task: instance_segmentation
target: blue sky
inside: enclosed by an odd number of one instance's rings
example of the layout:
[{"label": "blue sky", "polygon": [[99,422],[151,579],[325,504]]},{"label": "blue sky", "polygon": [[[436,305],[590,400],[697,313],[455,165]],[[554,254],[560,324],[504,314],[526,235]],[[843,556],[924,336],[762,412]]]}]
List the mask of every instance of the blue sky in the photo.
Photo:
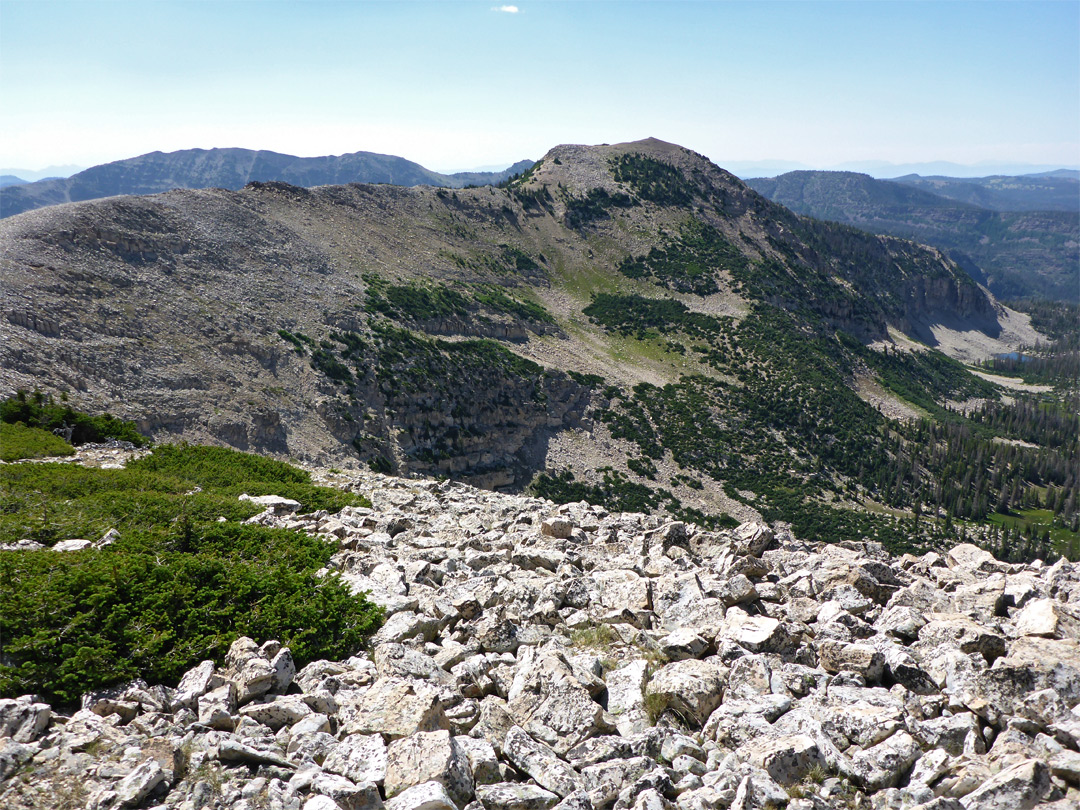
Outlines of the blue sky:
[{"label": "blue sky", "polygon": [[401,155],[441,171],[535,159],[556,143],[611,143],[653,136],[693,148],[721,165],[776,158],[821,168],[854,161],[1076,164],[1080,162],[1080,2],[815,2],[516,2],[512,13],[497,2],[228,2],[3,0],[0,4],[0,166],[91,165],[157,150],[238,146],[312,156],[363,150]]}]

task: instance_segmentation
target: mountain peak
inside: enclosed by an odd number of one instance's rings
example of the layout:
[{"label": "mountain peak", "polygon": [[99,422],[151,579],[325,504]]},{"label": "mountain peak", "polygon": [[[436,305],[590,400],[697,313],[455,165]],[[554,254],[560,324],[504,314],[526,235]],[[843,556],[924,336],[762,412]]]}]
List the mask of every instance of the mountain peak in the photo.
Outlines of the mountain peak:
[{"label": "mountain peak", "polygon": [[690,160],[709,162],[707,158],[683,146],[652,137],[644,139],[613,144],[597,144],[593,145],[575,144],[562,144],[551,149],[545,157],[553,160],[557,157],[561,159],[566,155],[572,156],[590,153],[607,158],[615,157],[625,154],[641,154],[664,162],[675,163]]},{"label": "mountain peak", "polygon": [[544,188],[561,196],[578,197],[601,193],[628,196],[639,201],[687,203],[695,197],[708,197],[719,190],[726,192],[743,187],[742,182],[710,161],[704,156],[685,147],[650,137],[641,140],[612,144],[562,144],[551,149],[518,180],[519,185],[534,192]]}]

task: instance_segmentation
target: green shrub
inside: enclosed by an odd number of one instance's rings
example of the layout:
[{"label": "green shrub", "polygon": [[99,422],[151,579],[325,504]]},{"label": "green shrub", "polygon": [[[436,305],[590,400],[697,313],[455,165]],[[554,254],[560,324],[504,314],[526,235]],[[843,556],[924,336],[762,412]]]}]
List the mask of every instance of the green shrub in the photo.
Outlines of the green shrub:
[{"label": "green shrub", "polygon": [[622,473],[609,468],[602,470],[603,476],[600,483],[591,485],[576,481],[573,473],[568,469],[550,474],[545,472],[537,474],[529,488],[530,494],[559,503],[569,503],[581,501],[603,506],[612,511],[638,512],[649,513],[661,508],[666,503],[677,505],[677,501],[664,489],[654,490],[645,485],[633,482]]},{"label": "green shrub", "polygon": [[[530,181],[535,171],[543,165],[543,160],[542,158],[521,173],[516,173],[495,185],[496,188],[505,189],[512,189],[521,186]],[[556,159],[556,163],[560,162]]]},{"label": "green shrub", "polygon": [[121,543],[129,550],[145,551],[172,543],[174,523],[182,518],[197,526],[213,523],[221,516],[231,521],[246,519],[262,510],[250,502],[237,500],[240,494],[261,495],[275,494],[299,500],[302,511],[337,510],[347,505],[371,505],[363,496],[311,484],[309,474],[285,463],[224,448],[165,444],[146,457],[129,463],[125,469],[109,470],[57,464],[17,464],[0,468],[0,542],[13,542],[26,537],[50,545],[58,540],[73,538],[95,539],[113,527],[122,534]]},{"label": "green shrub", "polygon": [[556,321],[545,308],[535,302],[519,300],[507,294],[502,288],[492,285],[482,285],[476,290],[475,300],[491,311],[513,316],[521,320],[552,324]]},{"label": "green shrub", "polygon": [[282,339],[289,343],[294,347],[294,351],[299,354],[304,354],[304,345],[301,339],[284,329],[279,329],[278,334]]},{"label": "green shrub", "polygon": [[0,421],[0,460],[8,462],[24,459],[72,455],[75,451],[72,445],[53,433],[34,427],[28,427],[19,421],[13,424]]},{"label": "green shrub", "polygon": [[39,392],[29,395],[24,390],[0,403],[0,421],[10,424],[21,422],[25,425],[51,432],[57,429],[71,428],[71,444],[76,445],[113,439],[130,442],[139,448],[150,441],[140,434],[133,422],[119,419],[107,414],[93,416],[77,410],[66,404],[56,404],[51,397]]},{"label": "green shrub", "polygon": [[685,304],[673,299],[657,299],[634,295],[618,295],[606,293],[595,294],[590,304],[584,308],[583,313],[597,323],[624,336],[658,337],[661,332],[668,333],[677,329],[692,337],[707,339],[714,339],[723,334],[728,327],[732,319],[691,312]]},{"label": "green shrub", "polygon": [[220,663],[230,643],[242,634],[260,639],[277,638],[289,646],[299,664],[321,657],[339,658],[355,653],[380,622],[381,612],[332,577],[317,577],[336,547],[301,533],[238,523],[262,509],[237,497],[240,493],[281,495],[299,500],[304,511],[371,504],[361,496],[311,484],[310,475],[285,463],[222,448],[165,445],[122,469],[109,470],[65,464],[11,464],[0,468],[0,543],[28,537],[47,544],[73,537],[95,539],[114,527],[121,536],[109,547],[81,552],[4,552],[0,563],[0,697],[35,692],[68,705],[84,691],[139,677],[172,683],[188,668],[209,657]]},{"label": "green shrub", "polygon": [[287,463],[268,458],[219,447],[180,444],[158,446],[151,454],[128,465],[128,469],[174,476],[204,487],[221,487],[248,480],[290,484],[305,484],[311,481],[310,474]]},{"label": "green shrub", "polygon": [[299,665],[322,657],[339,658],[355,654],[380,622],[381,610],[350,593],[336,578],[319,578],[314,574],[328,559],[334,547],[298,533],[232,524],[203,530],[195,553],[158,552],[151,554],[107,550],[78,552],[8,552],[0,557],[0,575],[7,586],[0,590],[0,620],[5,665],[0,666],[0,695],[7,696],[35,692],[58,704],[73,705],[83,692],[140,677],[153,682],[175,683],[186,669],[209,657],[221,664],[230,643],[242,634],[258,639],[276,638],[289,647]]},{"label": "green shrub", "polygon": [[541,270],[540,266],[530,255],[518,248],[505,244],[499,245],[502,250],[501,260],[508,269],[527,274],[531,274]]},{"label": "green shrub", "polygon": [[609,216],[608,211],[612,208],[629,208],[637,203],[628,195],[621,193],[610,194],[603,188],[596,187],[589,190],[585,197],[577,198],[567,198],[566,203],[565,223],[568,227],[577,229]]},{"label": "green shrub", "polygon": [[172,476],[196,486],[211,488],[224,497],[233,498],[241,494],[257,495],[278,495],[299,501],[303,512],[325,509],[333,512],[349,505],[370,506],[370,502],[364,497],[332,488],[313,485],[309,473],[281,461],[219,447],[188,445],[161,445],[148,455],[129,464],[126,469],[137,472],[149,472]]},{"label": "green shrub", "polygon": [[996,399],[998,395],[994,385],[974,375],[960,363],[936,350],[924,352],[904,351],[880,352],[859,348],[861,355],[886,387],[904,399],[932,412],[940,412],[939,401],[949,398],[960,400],[976,397]]},{"label": "green shrub", "polygon": [[612,158],[610,162],[615,180],[630,186],[640,198],[664,205],[682,206],[692,203],[694,190],[680,169],[639,153],[632,153]]},{"label": "green shrub", "polygon": [[333,381],[343,383],[351,382],[352,375],[349,369],[336,358],[331,350],[319,347],[311,353],[311,366],[320,371]]},{"label": "green shrub", "polygon": [[393,470],[393,464],[382,454],[376,456],[368,461],[369,468],[374,472],[385,474],[390,474]]},{"label": "green shrub", "polygon": [[593,389],[604,383],[604,378],[599,375],[588,373],[582,373],[571,370],[567,370],[567,375],[578,384],[588,388]]},{"label": "green shrub", "polygon": [[445,285],[439,284],[424,284],[411,283],[404,285],[393,285],[383,282],[368,285],[366,311],[379,313],[388,317],[399,318],[414,322],[419,322],[452,317],[465,317],[468,313],[468,301],[461,293]]},{"label": "green shrub", "polygon": [[643,477],[654,481],[657,473],[657,469],[650,459],[646,458],[634,459],[632,458],[627,460],[627,465],[630,470]]}]

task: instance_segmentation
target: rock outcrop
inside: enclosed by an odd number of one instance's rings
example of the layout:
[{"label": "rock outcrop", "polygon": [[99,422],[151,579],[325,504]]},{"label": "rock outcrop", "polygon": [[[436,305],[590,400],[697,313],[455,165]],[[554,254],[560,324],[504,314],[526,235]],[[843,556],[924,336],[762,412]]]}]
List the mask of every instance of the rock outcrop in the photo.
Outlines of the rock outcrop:
[{"label": "rock outcrop", "polygon": [[1080,799],[1080,565],[1009,565],[971,547],[893,559],[874,543],[830,545],[796,539],[783,525],[714,532],[644,514],[613,514],[583,503],[564,506],[447,483],[364,475],[352,483],[370,495],[374,506],[300,516],[271,500],[256,521],[309,531],[340,547],[327,571],[386,607],[387,621],[367,649],[344,661],[311,661],[297,671],[289,651],[274,640],[238,638],[221,665],[203,661],[174,685],[135,683],[88,695],[70,716],[30,696],[0,701],[0,807],[328,810],[740,810],[784,806],[796,810],[843,807],[953,809],[1075,807]]}]

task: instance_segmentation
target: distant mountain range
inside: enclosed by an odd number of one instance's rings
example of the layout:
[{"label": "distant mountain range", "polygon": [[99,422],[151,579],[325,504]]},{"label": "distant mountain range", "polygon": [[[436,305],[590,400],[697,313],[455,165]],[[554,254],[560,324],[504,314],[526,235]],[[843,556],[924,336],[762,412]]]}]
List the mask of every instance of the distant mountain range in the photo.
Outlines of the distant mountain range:
[{"label": "distant mountain range", "polygon": [[915,174],[895,178],[894,182],[918,188],[949,199],[997,211],[1080,211],[1080,172],[1073,170],[1058,170],[1053,172],[1018,176],[996,175],[978,178],[961,178],[941,176],[922,176]]},{"label": "distant mountain range", "polygon": [[876,233],[913,239],[942,249],[1001,298],[1029,297],[1076,301],[1080,280],[1080,173],[1065,171],[1015,177],[996,176],[967,179],[910,175],[890,182],[854,172],[793,171],[773,178],[751,178],[746,183],[770,199],[804,215],[843,223]]},{"label": "distant mountain range", "polygon": [[[772,178],[750,178],[747,182],[753,189],[801,214],[844,223],[875,233],[909,238],[944,249],[975,278],[1003,298],[1040,297],[1074,301],[1080,286],[1080,233],[1080,171],[1061,169],[1035,174],[973,177],[909,174],[890,181],[855,172],[795,170]],[[532,161],[521,161],[504,170],[438,173],[401,157],[365,152],[310,158],[236,148],[151,153],[90,168],[68,177],[26,182],[17,175],[0,176],[0,218],[51,205],[122,195],[145,195],[176,189],[222,188],[236,190],[252,182],[284,182],[304,188],[357,182],[456,188],[497,184],[530,168]],[[927,164],[964,170],[955,164]]]},{"label": "distant mountain range", "polygon": [[85,166],[69,164],[65,165],[51,165],[39,170],[13,167],[0,167],[0,175],[13,176],[26,183],[46,179],[65,178],[85,169]]},{"label": "distant mountain range", "polygon": [[1041,174],[1052,174],[1058,171],[1078,173],[1075,167],[1013,163],[984,162],[977,164],[962,164],[946,161],[937,161],[917,163],[895,163],[879,160],[848,161],[834,165],[816,166],[789,160],[764,159],[754,161],[724,160],[725,168],[743,179],[756,177],[773,176],[792,171],[848,171],[868,174],[878,179],[892,179],[913,174],[924,176],[944,176],[969,179],[990,176],[1027,176]]},{"label": "distant mountain range", "polygon": [[0,197],[0,217],[6,217],[45,206],[128,194],[145,195],[171,190],[217,187],[236,190],[251,182],[281,181],[304,187],[361,182],[414,186],[425,185],[455,188],[498,183],[528,168],[534,161],[524,160],[500,172],[465,172],[446,175],[429,170],[418,164],[400,157],[363,152],[334,156],[304,158],[268,151],[231,148],[183,150],[169,153],[156,152],[89,168],[70,177],[6,186]]}]

